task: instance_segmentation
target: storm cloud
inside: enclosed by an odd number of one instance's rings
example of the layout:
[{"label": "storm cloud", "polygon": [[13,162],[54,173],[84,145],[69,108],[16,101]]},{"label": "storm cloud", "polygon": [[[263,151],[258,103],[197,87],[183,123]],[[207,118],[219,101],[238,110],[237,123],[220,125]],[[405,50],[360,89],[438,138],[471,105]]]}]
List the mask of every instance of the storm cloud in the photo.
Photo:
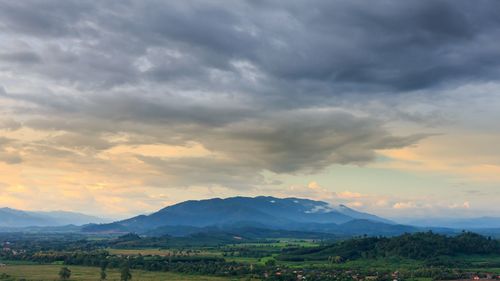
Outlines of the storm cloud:
[{"label": "storm cloud", "polygon": [[[0,39],[3,45],[0,55],[0,101],[7,105],[0,127],[13,131],[25,128],[50,135],[43,140],[18,141],[25,155],[48,152],[50,147],[87,156],[89,163],[103,161],[100,153],[121,145],[161,144],[184,147],[196,142],[212,153],[210,156],[182,158],[135,154],[134,159],[151,167],[159,173],[143,181],[155,185],[218,185],[241,188],[266,183],[261,173],[291,174],[314,173],[334,164],[361,165],[375,161],[378,150],[400,148],[414,145],[430,135],[426,132],[396,133],[387,125],[394,117],[425,125],[443,117],[435,111],[420,113],[398,108],[398,101],[418,95],[432,96],[444,89],[452,89],[468,83],[498,82],[500,65],[500,18],[498,1],[379,1],[375,4],[363,1],[78,1],[0,1]],[[6,163],[17,163],[22,160],[6,150],[0,156]],[[372,106],[381,106],[383,114],[372,114]]]}]

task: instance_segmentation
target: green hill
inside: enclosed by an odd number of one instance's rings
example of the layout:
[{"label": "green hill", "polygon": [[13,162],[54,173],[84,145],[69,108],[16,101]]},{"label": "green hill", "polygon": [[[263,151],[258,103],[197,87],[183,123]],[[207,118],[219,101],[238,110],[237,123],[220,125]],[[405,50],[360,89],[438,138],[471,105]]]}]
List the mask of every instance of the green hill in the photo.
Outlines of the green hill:
[{"label": "green hill", "polygon": [[421,233],[407,234],[395,237],[366,237],[349,239],[334,244],[313,248],[293,250],[282,254],[278,259],[293,261],[320,260],[336,259],[338,261],[353,260],[361,258],[374,258],[397,257],[421,260],[426,260],[441,256],[471,255],[476,254],[486,255],[491,254],[500,254],[500,242],[471,232],[464,232],[456,236],[449,236],[437,234],[430,232]]}]

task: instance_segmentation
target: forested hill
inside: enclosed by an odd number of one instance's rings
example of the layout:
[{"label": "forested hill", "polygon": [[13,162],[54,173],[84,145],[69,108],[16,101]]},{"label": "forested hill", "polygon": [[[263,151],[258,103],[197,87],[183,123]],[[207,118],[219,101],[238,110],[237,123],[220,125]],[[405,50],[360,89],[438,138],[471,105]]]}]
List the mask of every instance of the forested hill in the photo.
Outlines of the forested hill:
[{"label": "forested hill", "polygon": [[337,261],[353,260],[360,258],[369,258],[400,257],[421,260],[425,260],[440,256],[451,256],[465,254],[495,254],[500,255],[500,242],[496,240],[470,232],[464,232],[456,236],[449,236],[437,234],[430,232],[421,233],[407,234],[395,237],[371,237],[355,238],[339,242],[335,244],[313,248],[292,250],[281,255],[280,259],[285,260],[322,260],[336,258]]}]

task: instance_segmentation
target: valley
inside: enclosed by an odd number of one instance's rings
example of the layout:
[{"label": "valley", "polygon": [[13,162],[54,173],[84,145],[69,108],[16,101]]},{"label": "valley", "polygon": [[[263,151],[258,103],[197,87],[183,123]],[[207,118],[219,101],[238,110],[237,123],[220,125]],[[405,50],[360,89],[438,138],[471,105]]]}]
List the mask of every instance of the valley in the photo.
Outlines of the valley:
[{"label": "valley", "polygon": [[56,280],[60,271],[70,272],[70,280],[123,280],[123,272],[133,275],[134,280],[357,280],[440,280],[480,278],[500,275],[500,242],[496,237],[459,229],[415,226],[398,224],[390,220],[342,206],[331,206],[324,202],[295,198],[260,197],[236,197],[183,202],[163,208],[157,212],[110,223],[94,223],[77,226],[35,226],[7,229],[0,233],[0,280]]},{"label": "valley", "polygon": [[381,0],[377,1],[357,0],[181,0],[0,0],[0,281],[458,281],[500,281],[500,99],[500,0]]},{"label": "valley", "polygon": [[[168,239],[141,237],[129,234],[121,236],[68,236],[64,234],[38,234],[27,237],[4,234],[0,235],[3,246],[0,256],[0,280],[56,280],[60,269],[66,267],[72,272],[70,280],[95,280],[103,270],[106,274],[106,280],[118,280],[124,267],[128,268],[135,280],[324,280],[434,280],[471,279],[477,276],[485,278],[500,275],[500,242],[477,234],[466,232],[456,236],[448,236],[427,232],[396,236],[392,238],[360,237],[336,240],[276,239],[248,239],[238,242],[230,241],[220,242],[206,241],[202,247],[199,241],[173,246]],[[157,247],[143,247],[144,240],[155,241]],[[188,240],[198,238],[184,238]]]}]

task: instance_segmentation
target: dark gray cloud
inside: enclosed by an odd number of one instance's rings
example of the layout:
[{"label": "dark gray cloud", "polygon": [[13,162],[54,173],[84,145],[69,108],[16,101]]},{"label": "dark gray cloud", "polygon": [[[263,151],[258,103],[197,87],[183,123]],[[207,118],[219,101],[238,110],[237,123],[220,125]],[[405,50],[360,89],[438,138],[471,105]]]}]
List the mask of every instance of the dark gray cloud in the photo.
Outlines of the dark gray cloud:
[{"label": "dark gray cloud", "polygon": [[[184,174],[194,183],[232,184],[245,179],[253,183],[262,181],[260,174],[263,170],[278,173],[312,173],[334,164],[362,164],[375,160],[375,150],[403,147],[414,144],[427,135],[395,136],[384,124],[394,117],[425,124],[434,124],[447,118],[433,111],[429,113],[411,112],[396,108],[394,100],[423,90],[432,94],[439,90],[476,82],[496,81],[499,76],[500,4],[496,1],[380,1],[375,4],[363,1],[86,1],[0,1],[0,39],[6,44],[0,55],[0,82],[7,90],[0,89],[0,98],[13,104],[10,108],[23,119],[23,125],[38,130],[51,130],[59,133],[42,144],[95,152],[120,144],[160,143],[180,145],[196,141],[217,155],[211,159],[166,159],[151,157],[139,159],[169,174]],[[368,104],[374,100],[382,104],[383,114],[373,114]],[[111,134],[127,134],[127,140],[114,143],[105,139]],[[13,131],[19,121],[13,120],[0,125]]]},{"label": "dark gray cloud", "polygon": [[7,62],[11,62],[23,64],[34,64],[39,63],[41,62],[41,58],[35,53],[31,52],[15,52],[11,53],[1,53],[0,56],[0,60],[2,60]]},{"label": "dark gray cloud", "polygon": [[[341,164],[363,164],[373,161],[376,156],[374,151],[379,149],[404,147],[416,143],[426,135],[414,135],[406,137],[393,136],[372,120],[364,118],[358,118],[346,113],[321,112],[280,112],[274,116],[237,123],[214,129],[201,128],[191,131],[184,131],[183,138],[201,143],[208,149],[217,153],[215,156],[187,158],[137,157],[142,161],[152,166],[177,184],[219,185],[235,187],[247,187],[266,183],[260,173],[267,170],[275,173],[302,174],[315,173],[334,163]],[[178,133],[182,130],[174,130]]]},{"label": "dark gray cloud", "polygon": [[[492,80],[498,77],[499,52],[497,48],[500,22],[497,12],[500,4],[494,1],[483,1],[479,4],[466,1],[382,1],[373,6],[363,1],[317,1],[264,2],[245,1],[232,3],[213,1],[109,1],[105,2],[55,1],[24,1],[20,3],[2,0],[0,17],[2,32],[28,40],[42,40],[46,43],[38,50],[45,63],[32,71],[84,87],[111,87],[143,81],[180,83],[189,88],[217,88],[218,81],[211,80],[215,72],[236,73],[234,61],[248,61],[266,77],[268,93],[284,97],[295,94],[302,95],[316,92],[328,96],[353,91],[405,91],[452,83],[462,83],[463,79]],[[141,70],[136,67],[141,61],[149,66]],[[298,90],[282,89],[283,82]],[[25,62],[27,53],[17,59]]]},{"label": "dark gray cloud", "polygon": [[39,1],[30,1],[23,3],[19,3],[7,1],[0,2],[0,15],[2,22],[2,29],[17,33],[43,37],[47,36],[56,37],[68,36],[71,34],[80,33],[82,29],[76,26],[84,20],[86,13],[94,12],[97,7],[91,4],[78,1],[64,1],[63,3],[55,1],[49,1],[45,2]]},{"label": "dark gray cloud", "polygon": [[[146,181],[147,185],[160,187],[171,186],[183,187],[192,185],[209,187],[218,186],[223,186],[238,189],[246,189],[269,183],[265,179],[260,173],[260,169],[242,161],[237,161],[220,159],[200,158],[196,157],[173,159],[172,158],[164,159],[158,157],[138,156],[138,160],[142,161],[160,172],[160,176],[149,177]],[[165,175],[168,179],[168,182],[165,181]]]},{"label": "dark gray cloud", "polygon": [[[267,170],[274,173],[305,174],[318,172],[333,164],[364,164],[375,160],[377,150],[403,147],[414,144],[426,136],[421,134],[405,136],[394,136],[384,127],[384,123],[373,118],[357,116],[343,110],[328,107],[278,110],[262,112],[242,107],[238,113],[237,106],[209,103],[197,108],[187,102],[172,103],[172,99],[153,101],[128,97],[117,99],[106,97],[86,99],[65,97],[59,100],[39,94],[40,99],[30,95],[18,97],[42,107],[44,117],[28,119],[23,126],[43,131],[66,132],[41,142],[45,146],[80,150],[90,155],[117,145],[157,144],[188,145],[193,142],[201,144],[214,154],[206,157],[188,158],[169,158],[150,156],[137,156],[137,158],[157,170],[163,176],[148,178],[147,184],[167,184],[164,177],[168,178],[168,184],[180,185],[197,184],[230,186],[234,188],[253,187],[268,182],[260,173]],[[127,139],[115,142],[106,141],[106,135],[127,134]]]}]

